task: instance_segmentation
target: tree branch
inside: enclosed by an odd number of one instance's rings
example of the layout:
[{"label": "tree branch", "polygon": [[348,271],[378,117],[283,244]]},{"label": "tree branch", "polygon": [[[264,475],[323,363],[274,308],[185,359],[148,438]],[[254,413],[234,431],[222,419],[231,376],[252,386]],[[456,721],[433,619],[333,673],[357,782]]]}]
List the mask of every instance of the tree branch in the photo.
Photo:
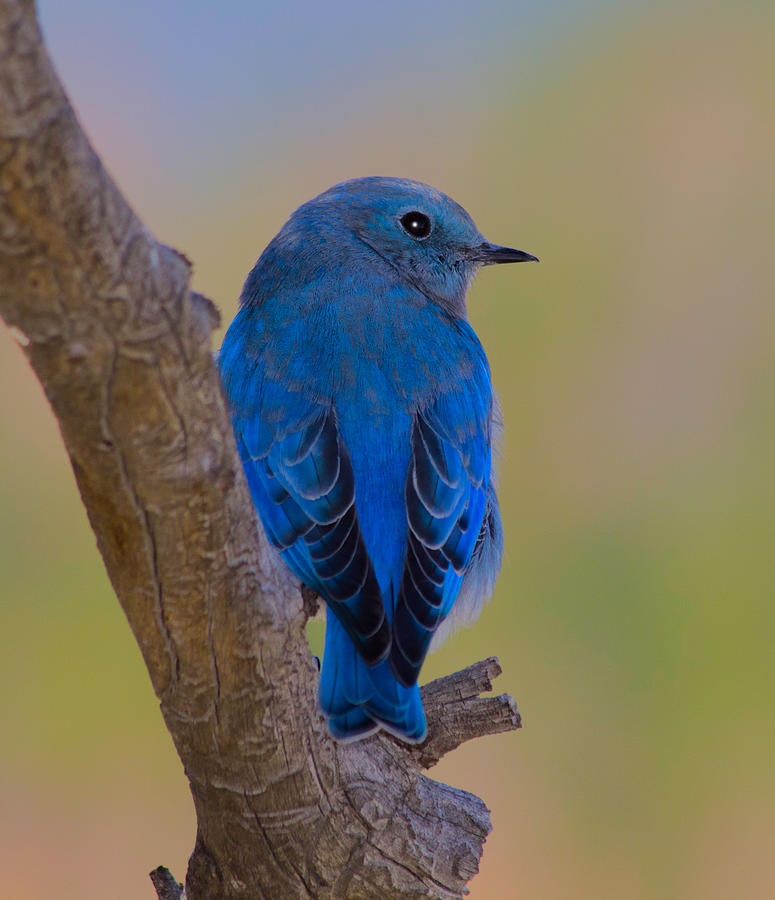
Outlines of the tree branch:
[{"label": "tree branch", "polygon": [[480,698],[479,694],[492,691],[492,681],[501,674],[502,670],[496,657],[492,657],[449,676],[438,679],[424,686],[421,693],[429,727],[429,735],[425,742],[412,750],[421,768],[429,768],[436,764],[442,757],[468,740],[485,735],[492,735],[521,728],[521,718],[513,698],[505,694],[495,697]]},{"label": "tree branch", "polygon": [[183,885],[178,882],[166,867],[159,866],[150,873],[149,876],[156,891],[158,900],[184,900],[184,892]]},{"label": "tree branch", "polygon": [[[186,881],[187,898],[457,898],[475,872],[490,825],[488,811],[480,799],[419,774],[464,740],[518,727],[519,717],[511,698],[478,698],[500,670],[492,659],[424,688],[430,737],[417,749],[381,735],[347,746],[331,741],[316,705],[317,673],[303,631],[310,608],[262,538],[242,473],[211,353],[211,333],[218,319],[214,305],[189,289],[190,265],[181,254],[155,241],[128,205],[92,150],[54,73],[41,41],[32,0],[0,0],[0,313],[12,329],[43,386],[56,417],[108,574],[141,650],[193,794],[199,830]],[[156,871],[155,885],[169,897],[175,881]]]}]

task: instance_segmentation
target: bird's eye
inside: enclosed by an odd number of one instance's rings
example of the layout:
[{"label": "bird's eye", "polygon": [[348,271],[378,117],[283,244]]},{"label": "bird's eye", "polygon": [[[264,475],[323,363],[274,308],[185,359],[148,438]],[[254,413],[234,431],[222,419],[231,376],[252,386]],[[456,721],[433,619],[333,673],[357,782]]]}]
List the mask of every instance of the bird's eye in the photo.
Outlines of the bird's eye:
[{"label": "bird's eye", "polygon": [[430,233],[431,227],[430,219],[424,214],[418,211],[410,211],[401,217],[400,222],[405,231],[411,236],[418,239],[425,238]]}]

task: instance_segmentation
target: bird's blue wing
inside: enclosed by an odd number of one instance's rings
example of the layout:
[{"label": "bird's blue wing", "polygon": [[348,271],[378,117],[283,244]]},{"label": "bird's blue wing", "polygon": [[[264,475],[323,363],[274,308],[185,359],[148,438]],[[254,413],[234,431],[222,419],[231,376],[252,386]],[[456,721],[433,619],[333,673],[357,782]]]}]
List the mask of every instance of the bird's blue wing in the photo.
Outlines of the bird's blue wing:
[{"label": "bird's blue wing", "polygon": [[[296,391],[289,391],[267,377],[251,387],[252,400],[230,396],[234,431],[252,497],[267,535],[297,576],[321,594],[352,640],[364,662],[372,666],[387,656],[391,640],[381,593],[363,540],[354,501],[355,491],[352,465],[338,428],[333,404],[311,400]],[[223,379],[228,393],[231,384],[227,375]]]},{"label": "bird's blue wing", "polygon": [[491,465],[491,397],[489,390],[478,392],[445,394],[415,416],[411,435],[412,453],[405,489],[405,498],[409,530],[405,560],[392,623],[391,667],[401,682],[408,686],[415,683],[435,630],[449,613],[457,597],[464,574],[470,562],[483,525]]}]

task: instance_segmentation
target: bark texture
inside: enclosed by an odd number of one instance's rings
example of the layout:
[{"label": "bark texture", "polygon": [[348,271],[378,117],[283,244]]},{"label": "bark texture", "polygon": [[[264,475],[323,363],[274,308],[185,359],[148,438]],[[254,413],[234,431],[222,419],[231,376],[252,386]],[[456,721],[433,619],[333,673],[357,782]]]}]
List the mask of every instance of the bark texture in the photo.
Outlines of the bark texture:
[{"label": "bark texture", "polygon": [[[464,740],[519,727],[519,716],[510,696],[480,698],[500,669],[493,658],[424,688],[430,737],[414,749],[383,735],[345,746],[331,741],[316,705],[317,670],[306,643],[304,629],[309,609],[261,536],[241,470],[211,353],[211,333],[219,318],[214,305],[189,289],[190,265],[183,255],[155,241],[119,192],[89,144],[58,81],[43,46],[32,0],[0,0],[0,310],[40,379],[56,417],[108,574],[141,650],[193,794],[199,828],[186,879],[187,898],[459,898],[476,871],[491,821],[480,799],[420,774]],[[158,896],[175,896],[176,879],[155,869]]]}]

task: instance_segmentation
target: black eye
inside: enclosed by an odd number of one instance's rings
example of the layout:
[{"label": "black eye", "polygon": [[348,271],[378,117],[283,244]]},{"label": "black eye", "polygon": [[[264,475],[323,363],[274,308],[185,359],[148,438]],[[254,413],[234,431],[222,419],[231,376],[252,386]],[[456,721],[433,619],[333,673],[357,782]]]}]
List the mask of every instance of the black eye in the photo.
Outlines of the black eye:
[{"label": "black eye", "polygon": [[411,211],[402,216],[400,220],[402,226],[407,233],[413,237],[420,239],[425,237],[430,233],[431,227],[430,219],[424,214],[418,211]]}]

